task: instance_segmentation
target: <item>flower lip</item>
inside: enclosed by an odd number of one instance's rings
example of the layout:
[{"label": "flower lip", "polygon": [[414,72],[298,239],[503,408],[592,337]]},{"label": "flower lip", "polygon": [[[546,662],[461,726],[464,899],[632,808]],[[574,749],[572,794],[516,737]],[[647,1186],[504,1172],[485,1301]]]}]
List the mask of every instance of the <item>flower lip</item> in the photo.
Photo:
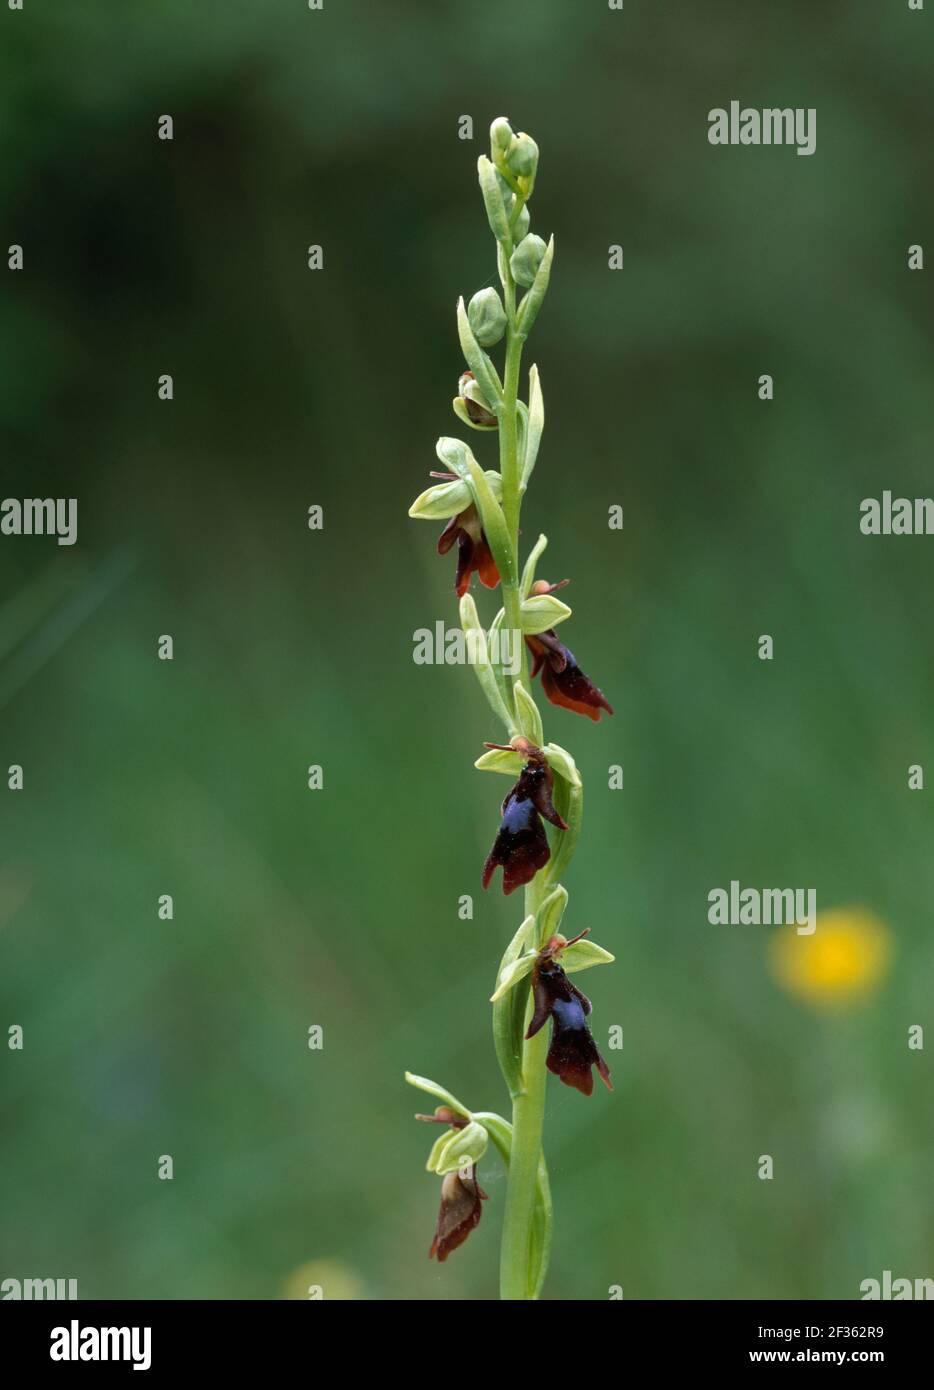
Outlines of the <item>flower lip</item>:
[{"label": "flower lip", "polygon": [[458,556],[455,577],[455,593],[462,598],[469,588],[472,573],[477,572],[484,586],[493,590],[500,582],[500,576],[475,506],[471,504],[466,509],[450,519],[438,538],[437,549],[439,555],[446,555],[456,541],[458,545]]},{"label": "flower lip", "polygon": [[526,1033],[526,1039],[533,1037],[550,1017],[552,1024],[552,1036],[546,1060],[547,1068],[564,1083],[589,1096],[593,1090],[592,1066],[595,1066],[608,1089],[613,1090],[607,1065],[596,1045],[587,1022],[592,1006],[589,999],[570,981],[555,956],[572,942],[554,936],[539,954],[532,973],[533,1015]]},{"label": "flower lip", "polygon": [[557,637],[552,628],[534,636],[525,636],[526,644],[533,657],[531,676],[542,673],[542,686],[550,702],[586,716],[595,721],[600,721],[602,710],[612,715],[614,711],[602,692],[579,667],[573,654]]},{"label": "flower lip", "polygon": [[429,1252],[429,1258],[437,1258],[439,1262],[444,1262],[452,1251],[460,1246],[479,1223],[481,1215],[481,1202],[488,1199],[488,1195],[481,1189],[477,1180],[476,1165],[470,1165],[463,1174],[455,1170],[446,1174],[442,1180],[441,1199],[435,1234]]}]

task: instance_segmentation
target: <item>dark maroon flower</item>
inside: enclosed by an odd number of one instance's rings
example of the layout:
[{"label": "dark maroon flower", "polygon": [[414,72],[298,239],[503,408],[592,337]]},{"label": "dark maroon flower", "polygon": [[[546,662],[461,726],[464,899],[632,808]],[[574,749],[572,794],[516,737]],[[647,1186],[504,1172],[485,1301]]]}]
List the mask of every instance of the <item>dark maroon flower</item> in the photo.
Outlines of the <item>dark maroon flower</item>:
[{"label": "dark maroon flower", "polygon": [[[482,583],[488,588],[493,589],[500,583],[500,576],[475,506],[471,503],[466,509],[450,519],[440,535],[437,545],[438,555],[448,554],[456,540],[458,544],[458,556],[455,579],[455,591],[460,598],[468,591],[472,572],[477,572]],[[456,481],[456,475],[452,473],[432,472],[430,476],[448,481]]]},{"label": "dark maroon flower", "polygon": [[553,776],[544,753],[528,740],[519,738],[509,749],[523,753],[526,761],[517,781],[502,803],[502,822],[483,869],[482,886],[487,889],[497,866],[503,867],[503,892],[507,895],[531,881],[535,875],[550,859],[550,850],[545,830],[541,820],[542,816],[559,829],[566,830],[567,826],[552,804]]},{"label": "dark maroon flower", "polygon": [[553,630],[548,630],[534,636],[527,636],[525,640],[532,657],[531,677],[542,671],[542,686],[550,702],[586,716],[598,722],[603,710],[612,715],[613,709],[600,689],[596,687],[579,667],[572,652],[560,642]]},{"label": "dark maroon flower", "polygon": [[592,1009],[590,1001],[568,978],[555,957],[570,943],[559,937],[554,937],[541,952],[532,972],[532,987],[534,1010],[526,1035],[527,1039],[533,1037],[550,1017],[552,1021],[552,1035],[546,1062],[548,1069],[564,1083],[590,1096],[593,1089],[592,1066],[596,1067],[607,1088],[612,1090],[609,1070],[596,1045],[586,1020]]},{"label": "dark maroon flower", "polygon": [[450,1253],[464,1242],[480,1221],[482,1200],[487,1200],[487,1195],[479,1186],[476,1174],[476,1165],[471,1165],[463,1172],[453,1171],[445,1175],[442,1181],[441,1201],[435,1235],[429,1251],[429,1258],[436,1257],[439,1262],[444,1262]]}]

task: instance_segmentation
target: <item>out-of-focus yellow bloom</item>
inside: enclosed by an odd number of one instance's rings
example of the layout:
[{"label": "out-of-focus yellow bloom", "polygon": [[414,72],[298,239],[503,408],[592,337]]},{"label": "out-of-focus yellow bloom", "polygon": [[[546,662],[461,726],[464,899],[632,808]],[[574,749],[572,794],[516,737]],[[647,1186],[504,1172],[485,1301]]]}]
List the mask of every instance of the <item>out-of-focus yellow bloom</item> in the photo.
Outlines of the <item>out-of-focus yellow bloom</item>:
[{"label": "out-of-focus yellow bloom", "polygon": [[355,1270],[341,1261],[329,1259],[321,1259],[311,1261],[295,1269],[286,1279],[283,1286],[282,1297],[288,1300],[322,1299],[326,1301],[353,1301],[364,1297],[363,1282]]},{"label": "out-of-focus yellow bloom", "polygon": [[816,1008],[831,1010],[842,1009],[868,996],[881,981],[887,970],[891,954],[891,937],[887,927],[875,914],[860,905],[818,913],[815,933],[807,937],[787,928],[773,933],[770,948],[772,973],[781,985]]}]

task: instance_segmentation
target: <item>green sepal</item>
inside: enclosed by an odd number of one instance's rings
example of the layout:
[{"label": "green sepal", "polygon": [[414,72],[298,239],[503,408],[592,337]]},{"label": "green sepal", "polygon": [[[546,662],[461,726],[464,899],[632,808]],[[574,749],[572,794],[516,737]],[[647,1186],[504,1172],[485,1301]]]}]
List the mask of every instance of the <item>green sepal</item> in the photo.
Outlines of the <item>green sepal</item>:
[{"label": "green sepal", "polygon": [[445,1146],[456,1133],[457,1131],[453,1129],[447,1129],[437,1138],[432,1147],[426,1165],[427,1172],[439,1172],[438,1164],[443,1152]]},{"label": "green sepal", "polygon": [[537,365],[532,365],[529,374],[529,392],[528,415],[524,436],[524,445],[520,478],[520,489],[525,492],[536,462],[545,421],[543,398]]},{"label": "green sepal", "polygon": [[521,731],[539,747],[543,741],[543,729],[541,715],[533,698],[525,689],[521,681],[517,680],[513,683],[516,708],[516,714],[521,727]]},{"label": "green sepal", "polygon": [[[457,515],[471,505],[474,499],[469,483],[459,478],[457,480],[439,483],[430,487],[420,494],[410,506],[408,515],[414,519],[443,520]],[[490,488],[498,501],[502,495],[502,478],[497,470],[488,470],[486,475]]]},{"label": "green sepal", "polygon": [[529,555],[524,566],[522,576],[520,588],[520,595],[523,600],[528,597],[535,578],[537,563],[548,544],[548,539],[546,535],[540,534],[536,543]]},{"label": "green sepal", "polygon": [[554,251],[554,240],[552,236],[549,241],[531,286],[523,298],[517,314],[517,331],[523,338],[527,337],[541,308],[548,286]]},{"label": "green sepal", "polygon": [[442,1137],[443,1143],[440,1149],[437,1142],[433,1148],[429,1163],[434,1159],[434,1166],[428,1170],[442,1175],[459,1169],[465,1164],[475,1165],[482,1157],[488,1146],[489,1136],[485,1127],[472,1119],[470,1123],[462,1128],[452,1130]]},{"label": "green sepal", "polygon": [[498,241],[508,244],[512,241],[507,210],[499,178],[493,165],[486,155],[481,155],[477,163],[479,180],[489,224],[494,236]]},{"label": "green sepal", "polygon": [[491,360],[478,343],[470,324],[462,296],[457,302],[457,322],[459,338],[464,357],[474,376],[493,414],[498,414],[502,404],[502,385]]},{"label": "green sepal", "polygon": [[490,425],[478,423],[471,418],[467,410],[463,397],[455,397],[452,401],[452,407],[458,419],[472,429],[489,432],[496,431],[499,426],[495,423]]},{"label": "green sepal", "polygon": [[533,594],[523,600],[521,606],[521,618],[523,634],[532,636],[550,629],[571,616],[572,611],[569,606],[560,601],[551,594]]},{"label": "green sepal", "polygon": [[472,664],[479,683],[493,711],[512,735],[515,731],[515,722],[505,701],[490,659],[486,631],[481,625],[473,597],[468,592],[460,599],[459,610],[461,625],[465,634],[470,637],[469,649],[475,658]]},{"label": "green sepal", "polygon": [[404,1074],[404,1078],[407,1083],[433,1097],[459,1114],[469,1119],[471,1118],[471,1112],[449,1092],[430,1079],[407,1071]]},{"label": "green sepal", "polygon": [[615,958],[612,954],[587,938],[583,939],[571,945],[561,952],[560,963],[566,972],[580,971],[597,965],[614,963]]},{"label": "green sepal", "polygon": [[497,749],[490,749],[475,761],[474,765],[477,770],[499,772],[516,778],[521,771],[523,766],[523,758],[516,752]]},{"label": "green sepal", "polygon": [[544,751],[550,765],[555,772],[573,787],[582,788],[582,782],[574,758],[564,749],[553,742],[546,745]]}]

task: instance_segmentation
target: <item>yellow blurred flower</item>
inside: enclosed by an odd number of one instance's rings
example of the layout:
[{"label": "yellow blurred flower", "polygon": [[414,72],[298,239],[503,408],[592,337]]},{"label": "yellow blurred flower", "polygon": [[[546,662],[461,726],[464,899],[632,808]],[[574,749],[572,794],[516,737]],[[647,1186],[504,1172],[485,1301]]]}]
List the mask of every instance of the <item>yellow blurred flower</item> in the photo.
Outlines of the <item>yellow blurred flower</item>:
[{"label": "yellow blurred flower", "polygon": [[888,968],[892,949],[889,928],[873,913],[860,905],[818,913],[815,933],[809,936],[800,935],[787,927],[773,933],[770,945],[770,963],[773,975],[781,985],[814,1007],[831,1010],[842,1009],[868,996],[882,980]]},{"label": "yellow blurred flower", "polygon": [[364,1297],[363,1282],[355,1270],[339,1260],[327,1259],[318,1259],[299,1266],[288,1275],[283,1285],[282,1298],[289,1300],[322,1299],[326,1301],[353,1301]]}]

